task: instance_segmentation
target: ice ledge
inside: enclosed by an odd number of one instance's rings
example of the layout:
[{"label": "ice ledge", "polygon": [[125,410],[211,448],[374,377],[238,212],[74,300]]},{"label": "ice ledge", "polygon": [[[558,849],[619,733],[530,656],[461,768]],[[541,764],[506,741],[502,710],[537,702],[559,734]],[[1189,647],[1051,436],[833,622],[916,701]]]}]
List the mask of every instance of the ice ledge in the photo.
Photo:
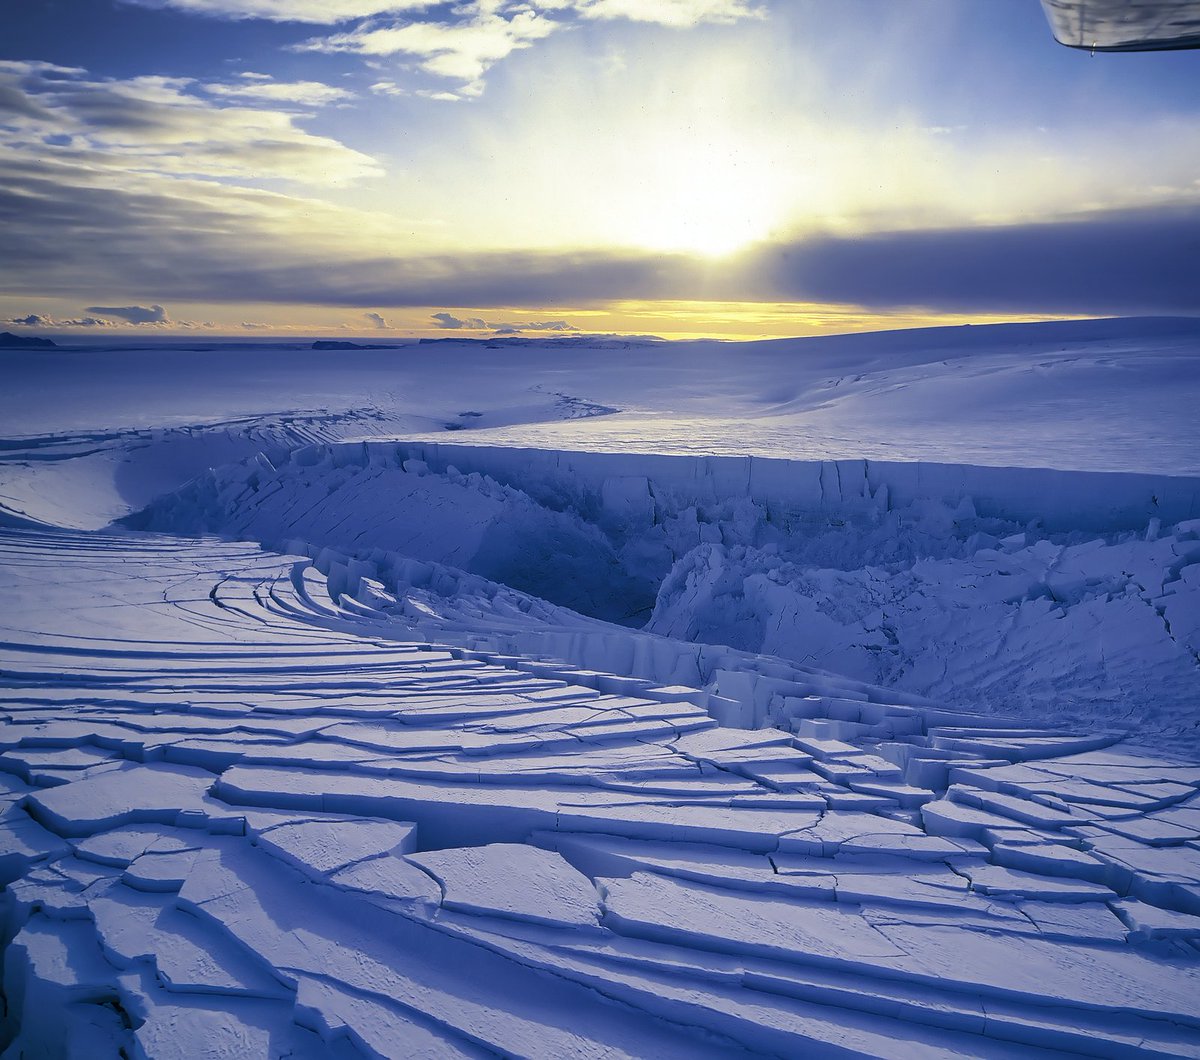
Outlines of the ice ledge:
[{"label": "ice ledge", "polygon": [[1156,518],[1165,524],[1200,517],[1200,476],[1085,471],[945,463],[864,460],[801,460],[747,456],[691,456],[648,453],[580,451],[409,440],[397,442],[346,443],[329,447],[355,463],[351,450],[361,447],[363,461],[374,464],[389,458],[421,460],[437,473],[451,467],[480,473],[535,494],[540,490],[595,493],[608,505],[630,499],[632,478],[646,483],[655,495],[667,494],[680,506],[744,496],[763,504],[802,511],[837,509],[872,500],[888,509],[931,499],[954,506],[969,498],[980,516],[1026,522],[1038,519],[1047,530],[1108,531],[1139,528]]}]

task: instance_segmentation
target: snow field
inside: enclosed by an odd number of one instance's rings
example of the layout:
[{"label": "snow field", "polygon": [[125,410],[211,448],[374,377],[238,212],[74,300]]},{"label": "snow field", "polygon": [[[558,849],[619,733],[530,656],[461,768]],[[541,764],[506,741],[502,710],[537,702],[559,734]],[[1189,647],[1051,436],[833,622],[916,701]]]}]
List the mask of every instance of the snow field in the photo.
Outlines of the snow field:
[{"label": "snow field", "polygon": [[6,354],[0,450],[0,982],[4,1057],[797,1056],[1200,1056],[1199,471],[1195,460],[1200,330],[1190,321],[1097,321],[749,344],[436,345],[389,352],[235,348]]}]

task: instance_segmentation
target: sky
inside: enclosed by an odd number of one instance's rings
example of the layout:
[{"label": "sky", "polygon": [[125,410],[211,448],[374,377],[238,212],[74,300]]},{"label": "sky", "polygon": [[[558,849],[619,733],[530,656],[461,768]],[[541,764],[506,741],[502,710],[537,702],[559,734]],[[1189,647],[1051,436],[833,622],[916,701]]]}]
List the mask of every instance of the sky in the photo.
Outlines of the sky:
[{"label": "sky", "polygon": [[749,338],[951,323],[1086,316],[1200,313],[1200,51],[1093,55],[1056,44],[1037,0],[264,0],[0,0],[0,329],[84,337],[127,331],[151,333],[401,335],[606,332]]}]

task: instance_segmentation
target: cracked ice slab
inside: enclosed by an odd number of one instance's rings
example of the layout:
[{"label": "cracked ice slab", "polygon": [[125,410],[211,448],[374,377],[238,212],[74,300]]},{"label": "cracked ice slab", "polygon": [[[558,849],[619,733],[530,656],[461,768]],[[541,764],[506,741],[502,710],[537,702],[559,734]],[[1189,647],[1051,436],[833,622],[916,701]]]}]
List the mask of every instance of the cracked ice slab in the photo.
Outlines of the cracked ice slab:
[{"label": "cracked ice slab", "polygon": [[[838,695],[803,696],[805,731],[718,729],[706,716],[704,689],[629,688],[606,680],[603,665],[677,647],[612,631],[610,647],[589,666],[435,639],[385,611],[353,606],[310,569],[297,593],[293,559],[225,543],[94,536],[73,541],[23,538],[0,561],[26,555],[46,584],[40,607],[62,611],[51,652],[21,651],[5,678],[17,695],[0,710],[0,744],[15,773],[0,774],[10,805],[0,824],[11,845],[0,918],[13,937],[4,967],[10,1026],[28,1050],[102,1041],[155,1056],[177,1056],[196,1041],[258,1055],[419,1054],[735,1055],[738,1050],[793,1055],[820,1049],[872,1055],[1034,1057],[1048,1051],[1200,1056],[1194,897],[1200,897],[1194,851],[1200,769],[1116,750],[1070,754],[1078,745],[1002,719],[974,719],[937,707],[872,701],[881,692],[838,684]],[[461,596],[481,623],[512,621],[505,596]],[[741,655],[740,662],[793,698],[796,672]],[[918,757],[951,765],[922,787],[905,778]],[[25,648],[42,647],[45,613],[29,622]],[[243,572],[235,594],[226,573]]]},{"label": "cracked ice slab", "polygon": [[433,851],[410,855],[408,860],[428,872],[443,889],[442,906],[448,909],[577,928],[594,928],[600,916],[599,897],[591,881],[556,853],[523,844],[490,844],[466,849]]},{"label": "cracked ice slab", "polygon": [[186,767],[161,765],[141,766],[132,765],[32,794],[28,800],[31,814],[49,829],[64,837],[87,836],[128,824],[148,823],[173,824],[184,811],[205,812],[203,799],[215,781],[211,774]]}]

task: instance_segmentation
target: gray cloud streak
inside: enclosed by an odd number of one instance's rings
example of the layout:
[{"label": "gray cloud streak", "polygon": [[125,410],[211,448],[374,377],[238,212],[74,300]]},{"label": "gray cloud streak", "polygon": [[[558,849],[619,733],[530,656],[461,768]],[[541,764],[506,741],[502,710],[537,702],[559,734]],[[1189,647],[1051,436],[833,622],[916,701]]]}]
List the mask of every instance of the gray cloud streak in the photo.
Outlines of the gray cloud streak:
[{"label": "gray cloud streak", "polygon": [[823,237],[764,248],[746,258],[742,265],[746,281],[761,297],[846,302],[872,307],[923,305],[949,310],[1103,313],[1200,311],[1200,284],[1196,279],[1200,252],[1200,205],[1111,211],[1062,222],[870,234],[854,238]]},{"label": "gray cloud streak", "polygon": [[163,306],[157,304],[152,306],[136,306],[114,307],[90,306],[86,311],[102,317],[117,318],[136,325],[151,324],[165,324],[171,322]]}]

